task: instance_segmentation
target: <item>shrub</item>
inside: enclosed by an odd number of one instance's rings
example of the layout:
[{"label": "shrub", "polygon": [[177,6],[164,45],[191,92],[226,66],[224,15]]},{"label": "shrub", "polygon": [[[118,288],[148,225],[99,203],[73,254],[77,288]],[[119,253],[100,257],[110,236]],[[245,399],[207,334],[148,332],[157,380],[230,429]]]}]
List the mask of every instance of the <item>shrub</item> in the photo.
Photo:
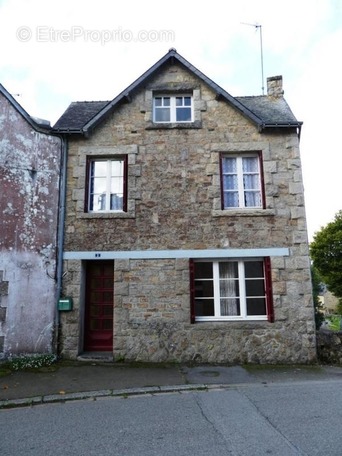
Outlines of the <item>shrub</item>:
[{"label": "shrub", "polygon": [[19,354],[21,355],[14,356],[9,358],[10,365],[11,369],[16,371],[20,370],[29,369],[37,369],[50,366],[57,360],[57,356],[53,354]]}]

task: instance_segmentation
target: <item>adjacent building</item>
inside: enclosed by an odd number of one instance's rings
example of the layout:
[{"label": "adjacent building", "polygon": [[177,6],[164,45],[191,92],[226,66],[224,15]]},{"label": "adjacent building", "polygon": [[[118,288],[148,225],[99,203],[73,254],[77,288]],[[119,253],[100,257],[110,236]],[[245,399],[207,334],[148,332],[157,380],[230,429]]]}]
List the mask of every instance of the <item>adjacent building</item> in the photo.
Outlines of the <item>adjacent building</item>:
[{"label": "adjacent building", "polygon": [[52,133],[49,123],[30,117],[27,113],[13,97],[0,84],[0,276],[0,358],[21,353],[45,353],[54,351],[54,336],[56,313],[57,237],[60,165],[61,161],[62,139]]}]

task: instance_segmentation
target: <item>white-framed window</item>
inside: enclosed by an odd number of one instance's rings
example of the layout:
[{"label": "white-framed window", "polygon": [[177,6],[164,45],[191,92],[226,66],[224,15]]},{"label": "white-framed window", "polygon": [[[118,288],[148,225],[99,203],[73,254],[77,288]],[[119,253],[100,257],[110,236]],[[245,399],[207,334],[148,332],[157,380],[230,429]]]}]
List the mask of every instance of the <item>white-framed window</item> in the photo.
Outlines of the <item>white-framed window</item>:
[{"label": "white-framed window", "polygon": [[194,322],[215,321],[254,320],[267,320],[272,321],[273,317],[271,288],[270,281],[270,265],[269,258],[253,259],[245,260],[191,261],[192,318]]},{"label": "white-framed window", "polygon": [[92,158],[88,160],[88,199],[87,208],[89,212],[117,212],[126,210],[126,157],[118,158]]},{"label": "white-framed window", "polygon": [[221,177],[222,199],[222,209],[241,208],[263,208],[262,184],[260,158],[259,154],[243,154],[239,155],[223,154],[221,157]]},{"label": "white-framed window", "polygon": [[153,121],[156,123],[174,123],[193,122],[193,99],[191,95],[156,95],[153,99]]}]

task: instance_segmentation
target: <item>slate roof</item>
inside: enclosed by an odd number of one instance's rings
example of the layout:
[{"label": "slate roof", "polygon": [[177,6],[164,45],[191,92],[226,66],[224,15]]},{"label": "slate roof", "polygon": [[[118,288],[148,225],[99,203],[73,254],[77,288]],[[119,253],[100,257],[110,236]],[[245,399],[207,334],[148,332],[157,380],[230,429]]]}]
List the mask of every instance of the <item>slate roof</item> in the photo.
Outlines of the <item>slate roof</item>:
[{"label": "slate roof", "polygon": [[57,130],[66,130],[71,133],[74,132],[78,132],[86,124],[107,105],[111,101],[86,101],[82,102],[72,102],[67,109],[59,119],[56,123],[53,128]]},{"label": "slate roof", "polygon": [[264,96],[248,96],[246,97],[236,97],[236,99],[246,106],[250,110],[261,119],[264,127],[273,125],[276,126],[290,126],[292,125],[297,126],[303,122],[298,122],[284,98],[279,98]]},{"label": "slate roof", "polygon": [[75,102],[70,105],[65,112],[53,127],[56,132],[72,134],[73,133],[87,135],[113,111],[117,106],[123,102],[130,101],[133,93],[137,90],[159,71],[163,65],[170,62],[172,63],[176,61],[198,77],[214,91],[218,99],[224,100],[257,125],[260,132],[266,128],[272,128],[287,127],[294,128],[299,127],[303,124],[297,120],[286,102],[283,98],[275,98],[266,96],[246,97],[234,97],[227,92],[180,55],[175,49],[170,49],[168,53],[157,62],[148,70],[116,97],[112,101],[82,102]]}]

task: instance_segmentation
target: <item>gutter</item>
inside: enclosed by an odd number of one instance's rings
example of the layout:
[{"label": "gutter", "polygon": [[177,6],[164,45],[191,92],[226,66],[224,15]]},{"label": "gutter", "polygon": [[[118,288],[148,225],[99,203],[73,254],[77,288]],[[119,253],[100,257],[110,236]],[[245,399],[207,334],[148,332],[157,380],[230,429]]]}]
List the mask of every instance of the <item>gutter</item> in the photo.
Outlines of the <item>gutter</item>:
[{"label": "gutter", "polygon": [[67,135],[78,134],[83,135],[83,128],[72,129],[66,128],[54,128],[52,129],[55,134],[62,135]]},{"label": "gutter", "polygon": [[290,123],[263,123],[259,125],[259,132],[261,132],[266,129],[271,128],[296,128],[297,130],[298,139],[300,139],[301,132],[301,128],[303,124],[303,122],[298,122],[292,123],[288,122]]},{"label": "gutter", "polygon": [[60,319],[58,307],[58,300],[61,298],[63,271],[63,253],[64,235],[65,213],[66,188],[67,180],[67,168],[68,146],[66,138],[61,136],[62,145],[61,148],[61,164],[60,181],[58,217],[57,251],[57,288],[56,293],[55,316],[55,335],[54,340],[55,352],[56,354],[58,349],[59,327]]}]

